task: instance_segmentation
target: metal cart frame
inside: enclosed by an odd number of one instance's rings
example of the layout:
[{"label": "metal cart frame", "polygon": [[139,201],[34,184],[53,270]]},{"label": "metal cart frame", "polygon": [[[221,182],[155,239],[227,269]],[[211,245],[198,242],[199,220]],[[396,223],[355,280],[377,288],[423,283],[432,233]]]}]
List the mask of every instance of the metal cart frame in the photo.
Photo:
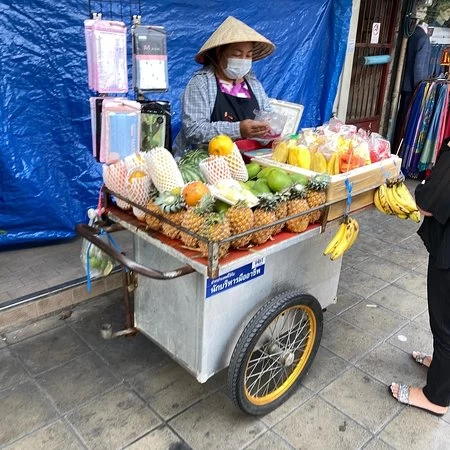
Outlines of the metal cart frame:
[{"label": "metal cart frame", "polygon": [[[292,394],[312,362],[319,347],[323,325],[322,310],[336,301],[342,259],[331,261],[322,254],[336,229],[337,220],[327,226],[329,203],[313,209],[324,209],[322,223],[311,226],[301,234],[283,232],[273,241],[246,251],[236,251],[219,263],[217,256],[219,243],[209,242],[208,260],[200,258],[163,238],[159,233],[145,229],[145,224],[124,211],[108,206],[106,217],[116,225],[133,232],[135,261],[129,259],[97,237],[98,230],[83,224],[77,225],[77,232],[99,247],[121,264],[124,283],[124,299],[127,312],[127,329],[114,334],[108,325],[102,331],[105,338],[141,331],[202,383],[221,370],[228,367],[228,390],[235,404],[246,413],[255,415],[266,414],[281,404]],[[112,192],[104,190],[151,214],[156,214]],[[178,226],[182,230],[204,240],[201,236]],[[134,290],[134,303],[128,296]],[[158,216],[162,220],[177,226],[166,219]],[[304,212],[290,217],[300,217]]]}]

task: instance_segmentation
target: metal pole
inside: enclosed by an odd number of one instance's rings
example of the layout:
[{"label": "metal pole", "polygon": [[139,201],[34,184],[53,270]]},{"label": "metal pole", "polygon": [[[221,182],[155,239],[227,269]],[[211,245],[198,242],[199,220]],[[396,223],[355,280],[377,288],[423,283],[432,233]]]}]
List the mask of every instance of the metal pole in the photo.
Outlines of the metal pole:
[{"label": "metal pole", "polygon": [[387,139],[391,141],[394,134],[397,117],[400,87],[402,79],[403,69],[408,39],[409,38],[403,37],[401,45],[400,53],[394,88],[391,101],[392,107],[390,112]]}]

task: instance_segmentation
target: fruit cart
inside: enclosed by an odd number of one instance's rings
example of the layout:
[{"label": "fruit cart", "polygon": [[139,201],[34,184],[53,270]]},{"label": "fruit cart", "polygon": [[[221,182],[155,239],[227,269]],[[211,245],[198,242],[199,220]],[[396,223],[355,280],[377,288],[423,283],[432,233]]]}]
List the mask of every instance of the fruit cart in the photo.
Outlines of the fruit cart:
[{"label": "fruit cart", "polygon": [[[265,244],[246,250],[234,250],[218,261],[218,243],[210,242],[208,258],[201,258],[194,252],[157,232],[146,229],[145,224],[127,212],[107,203],[105,216],[112,222],[132,232],[134,239],[134,262],[97,237],[98,230],[83,224],[77,226],[78,233],[92,242],[121,264],[126,286],[124,290],[129,313],[127,329],[113,335],[120,335],[140,331],[164,350],[202,383],[228,366],[228,387],[231,398],[242,411],[254,415],[266,414],[284,402],[293,392],[309,368],[317,352],[321,338],[323,325],[322,310],[336,301],[342,258],[332,261],[322,254],[335,232],[338,221],[326,223],[331,202],[321,207],[324,212],[322,223],[311,225],[302,233],[281,232]],[[104,337],[113,336],[110,326],[103,329]],[[134,289],[134,300],[132,308],[127,293]],[[117,198],[133,203],[119,194],[109,192]]]}]

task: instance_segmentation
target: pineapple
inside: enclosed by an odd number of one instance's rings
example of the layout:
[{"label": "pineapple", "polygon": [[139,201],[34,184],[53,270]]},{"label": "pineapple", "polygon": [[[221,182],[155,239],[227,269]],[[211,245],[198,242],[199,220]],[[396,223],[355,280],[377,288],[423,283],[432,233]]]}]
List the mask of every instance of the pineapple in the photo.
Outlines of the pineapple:
[{"label": "pineapple", "polygon": [[[226,215],[230,223],[231,231],[232,235],[239,234],[249,230],[253,227],[254,221],[254,217],[252,209],[248,206],[246,201],[238,201],[235,205],[228,209]],[[251,238],[251,234],[237,239],[231,242],[231,246],[234,248],[238,248],[245,247],[250,243]]]},{"label": "pineapple", "polygon": [[[308,184],[308,193],[306,199],[310,208],[316,207],[325,203],[326,203],[326,191],[328,187],[330,180],[330,176],[326,174],[318,174],[311,178]],[[322,213],[321,209],[316,211],[313,211],[310,215],[310,223],[318,222],[320,218]]]},{"label": "pineapple", "polygon": [[[155,202],[155,201],[159,194],[156,188],[153,188],[150,192],[150,199],[146,207],[147,209],[156,214],[161,214],[161,210],[159,206]],[[145,216],[145,220],[147,224],[147,228],[149,228],[158,231],[161,227],[161,221],[157,218],[147,213]]]},{"label": "pineapple", "polygon": [[[306,199],[308,191],[304,185],[299,184],[295,184],[290,190],[290,198],[287,203],[288,214],[289,216],[303,212],[309,210],[310,208]],[[299,233],[305,231],[309,224],[309,214],[304,215],[287,221],[286,226],[289,231]]]},{"label": "pineapple", "polygon": [[[230,224],[229,221],[223,213],[210,213],[205,216],[204,222],[199,230],[199,234],[208,239],[208,241],[218,242],[231,236]],[[224,257],[228,252],[230,245],[230,241],[219,245],[219,259]],[[208,257],[208,242],[199,241],[199,248],[200,252],[203,257]]]},{"label": "pineapple", "polygon": [[[287,202],[289,198],[289,191],[286,191],[275,194],[277,201],[275,213],[277,220],[285,218],[288,214]],[[277,234],[285,227],[285,222],[275,225],[273,235]]]},{"label": "pineapple", "polygon": [[[267,193],[258,195],[259,202],[254,212],[254,228],[269,224],[277,220],[275,212],[277,201],[276,197],[272,194]],[[267,242],[272,236],[275,227],[269,227],[260,231],[254,232],[251,238],[251,242],[257,245]]]},{"label": "pineapple", "polygon": [[[163,217],[180,226],[186,211],[185,204],[178,188],[170,192],[164,192],[154,201],[160,208],[163,213]],[[178,239],[180,235],[180,230],[169,224],[162,221],[161,229],[163,234],[172,239]]]},{"label": "pineapple", "polygon": [[[205,194],[195,207],[190,207],[185,214],[181,223],[183,227],[195,233],[198,233],[204,224],[206,214],[212,212],[214,205],[214,198],[209,194]],[[185,246],[191,248],[197,248],[199,245],[199,240],[195,237],[183,232],[180,233],[180,238]]]}]

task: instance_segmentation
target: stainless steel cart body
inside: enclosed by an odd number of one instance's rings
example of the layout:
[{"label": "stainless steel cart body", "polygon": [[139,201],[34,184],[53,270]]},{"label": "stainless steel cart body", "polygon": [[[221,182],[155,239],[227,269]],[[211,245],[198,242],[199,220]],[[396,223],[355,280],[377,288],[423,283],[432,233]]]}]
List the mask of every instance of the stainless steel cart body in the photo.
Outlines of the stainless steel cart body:
[{"label": "stainless steel cart body", "polygon": [[299,290],[316,298],[323,309],[336,301],[342,259],[331,261],[323,255],[323,251],[336,230],[336,226],[328,226],[322,234],[320,225],[299,234],[284,233],[286,237],[277,240],[254,252],[246,251],[235,259],[220,265],[219,277],[212,279],[207,276],[207,266],[198,260],[189,257],[157,239],[119,219],[111,217],[123,226],[134,232],[134,243],[135,259],[137,263],[162,271],[168,271],[184,262],[196,269],[193,273],[165,282],[138,275],[134,301],[136,327],[163,349],[202,383],[229,365],[231,356],[241,333],[255,312],[268,300],[285,291]]}]

